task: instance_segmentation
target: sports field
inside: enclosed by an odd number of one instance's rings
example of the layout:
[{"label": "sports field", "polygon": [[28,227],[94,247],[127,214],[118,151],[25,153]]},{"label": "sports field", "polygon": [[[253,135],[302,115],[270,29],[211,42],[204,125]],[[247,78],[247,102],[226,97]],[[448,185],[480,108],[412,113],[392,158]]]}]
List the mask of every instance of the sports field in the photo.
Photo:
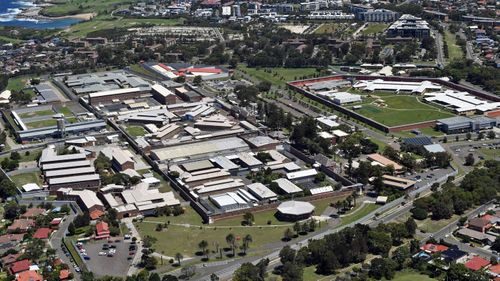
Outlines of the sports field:
[{"label": "sports field", "polygon": [[[430,105],[423,103],[417,96],[401,95],[382,95],[377,99],[369,98],[364,102],[359,104],[363,108],[355,110],[357,113],[388,126],[395,126],[433,120],[455,116],[454,114]],[[375,95],[379,95],[376,92]]]},{"label": "sports field", "polygon": [[366,35],[370,35],[380,33],[387,29],[388,25],[389,24],[377,23],[376,24],[372,24],[368,25],[365,29],[362,30],[362,34]]},{"label": "sports field", "polygon": [[290,81],[301,79],[305,76],[309,77],[317,72],[315,68],[259,68],[250,68],[243,65],[239,65],[237,69],[241,71],[260,80],[269,82],[274,85],[284,85]]}]

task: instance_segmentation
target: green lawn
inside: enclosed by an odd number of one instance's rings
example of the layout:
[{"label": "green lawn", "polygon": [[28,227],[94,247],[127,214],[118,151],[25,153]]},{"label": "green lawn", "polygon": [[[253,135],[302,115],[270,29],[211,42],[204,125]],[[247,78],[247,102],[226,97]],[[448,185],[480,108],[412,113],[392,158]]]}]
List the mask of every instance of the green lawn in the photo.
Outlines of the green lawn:
[{"label": "green lawn", "polygon": [[346,225],[351,223],[357,220],[362,218],[380,207],[380,205],[368,203],[359,208],[360,204],[359,206],[351,211],[343,217],[341,219],[341,225]]},{"label": "green lawn", "polygon": [[84,22],[77,24],[73,25],[63,32],[63,34],[70,38],[83,37],[89,33],[94,31],[117,28],[129,28],[139,26],[148,26],[152,25],[159,26],[172,26],[177,25],[182,23],[184,21],[181,19],[128,19],[126,18],[122,19],[108,18],[99,16],[90,21]]},{"label": "green lawn", "polygon": [[456,42],[456,38],[454,34],[447,30],[445,32],[444,40],[446,41],[448,49],[449,59],[450,60],[459,59],[463,59],[464,57],[464,53],[463,53],[461,48]]},{"label": "green lawn", "polygon": [[197,245],[202,239],[208,242],[210,251],[214,251],[216,241],[222,247],[228,247],[225,238],[230,233],[234,234],[240,244],[241,238],[248,234],[252,235],[253,241],[250,245],[250,248],[259,249],[265,244],[278,241],[282,238],[286,227],[282,226],[266,227],[236,227],[224,228],[215,226],[210,226],[188,227],[171,225],[166,229],[160,232],[155,231],[156,225],[155,223],[140,222],[135,224],[142,237],[148,235],[158,239],[154,246],[157,252],[163,252],[168,256],[173,256],[178,252],[182,253],[185,257],[194,255],[199,249]]},{"label": "green lawn", "polygon": [[7,89],[13,91],[20,91],[25,88],[28,81],[29,81],[30,77],[26,76],[17,76],[19,77],[10,78],[8,82]]},{"label": "green lawn", "polygon": [[127,133],[134,137],[138,137],[143,136],[147,133],[145,129],[141,126],[131,125],[132,126],[127,126],[126,129]]},{"label": "green lawn", "polygon": [[480,150],[479,148],[479,152],[484,155],[484,156],[486,160],[495,159],[499,159],[500,157],[500,150],[498,149],[481,148]]},{"label": "green lawn", "polygon": [[73,112],[66,106],[61,106],[56,109],[57,112],[65,115],[65,117],[73,116]]},{"label": "green lawn", "polygon": [[370,140],[379,146],[378,151],[379,152],[383,152],[386,146],[387,148],[388,144],[375,138],[370,138]]},{"label": "green lawn", "polygon": [[52,110],[42,110],[38,111],[28,112],[20,114],[19,113],[19,117],[24,118],[28,118],[38,116],[44,116],[53,115],[56,113]]},{"label": "green lawn", "polygon": [[330,206],[330,204],[339,201],[344,200],[347,196],[343,197],[337,198],[326,198],[309,202],[315,206],[315,212],[314,210],[315,215],[321,215],[326,209],[326,208]]},{"label": "green lawn", "polygon": [[21,187],[26,184],[29,183],[36,183],[39,185],[43,184],[42,183],[40,177],[41,173],[39,172],[34,172],[30,173],[25,173],[12,176],[11,177],[12,181],[19,187]]},{"label": "green lawn", "polygon": [[47,120],[43,120],[27,123],[25,124],[27,127],[32,129],[45,127],[50,126],[55,126],[57,125],[57,121],[54,119],[45,119]]},{"label": "green lawn", "polygon": [[253,77],[260,80],[269,82],[275,85],[285,85],[288,81],[298,80],[303,78],[303,76],[308,76],[312,75],[316,73],[316,68],[249,68],[239,64],[238,69]]},{"label": "green lawn", "polygon": [[324,23],[326,24],[322,24],[319,28],[316,29],[314,33],[317,34],[328,34],[333,33],[336,31],[343,29],[343,27],[338,23]]},{"label": "green lawn", "polygon": [[10,43],[15,44],[23,42],[23,40],[18,39],[5,36],[0,36],[0,42]]},{"label": "green lawn", "polygon": [[453,215],[450,219],[434,220],[428,218],[424,220],[420,221],[416,220],[417,225],[420,230],[427,233],[432,233],[436,232],[444,227],[461,216],[456,215]]},{"label": "green lawn", "polygon": [[444,136],[444,133],[440,131],[436,130],[432,127],[428,127],[424,128],[417,129],[419,130],[425,135],[433,137],[440,137]]},{"label": "green lawn", "polygon": [[95,12],[100,13],[104,13],[108,14],[119,6],[125,5],[135,2],[131,0],[88,0],[84,1],[78,0],[67,0],[57,5],[49,6],[43,9],[43,14],[53,16],[61,16],[72,15],[82,13],[91,13]]},{"label": "green lawn", "polygon": [[155,76],[158,74],[149,71],[145,69],[145,68],[138,64],[134,64],[129,66],[132,71],[143,74],[149,76]]},{"label": "green lawn", "polygon": [[382,96],[381,98],[387,106],[383,107],[372,104],[363,105],[361,109],[356,110],[356,112],[388,126],[395,126],[444,118],[455,116],[453,114],[424,103],[420,102],[417,97],[413,96],[397,95],[393,96]]},{"label": "green lawn", "polygon": [[[307,266],[309,267],[305,267],[303,273],[303,281],[318,281],[323,279],[327,280],[331,280],[329,279],[325,279],[329,277],[327,276],[321,275],[316,273],[316,266]],[[330,277],[332,276],[330,275],[329,275]]]},{"label": "green lawn", "polygon": [[380,33],[387,29],[388,25],[389,24],[377,23],[375,24],[369,24],[366,28],[362,30],[362,34],[365,35],[370,35]]},{"label": "green lawn", "polygon": [[393,281],[435,281],[438,279],[431,278],[427,275],[421,274],[412,270],[405,270],[403,271],[397,272],[395,276],[392,280]]}]

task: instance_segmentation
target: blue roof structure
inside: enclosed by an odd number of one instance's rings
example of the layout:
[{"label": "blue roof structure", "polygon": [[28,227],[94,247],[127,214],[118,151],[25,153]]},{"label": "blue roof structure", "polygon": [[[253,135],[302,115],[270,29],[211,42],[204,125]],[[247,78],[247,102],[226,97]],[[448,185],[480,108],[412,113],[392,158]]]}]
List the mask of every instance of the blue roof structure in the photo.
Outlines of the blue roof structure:
[{"label": "blue roof structure", "polygon": [[426,136],[421,137],[407,138],[403,139],[403,143],[410,145],[420,146],[429,145],[433,143],[431,138]]}]

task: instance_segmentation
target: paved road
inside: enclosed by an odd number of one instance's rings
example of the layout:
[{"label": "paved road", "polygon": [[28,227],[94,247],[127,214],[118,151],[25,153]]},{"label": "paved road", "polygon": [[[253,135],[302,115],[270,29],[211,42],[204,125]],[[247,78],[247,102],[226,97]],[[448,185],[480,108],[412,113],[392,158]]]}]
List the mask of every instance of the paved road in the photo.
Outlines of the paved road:
[{"label": "paved road", "polygon": [[132,237],[136,237],[137,238],[136,245],[137,248],[127,275],[130,276],[137,273],[141,269],[137,266],[140,262],[143,247],[142,246],[142,242],[141,237],[135,226],[132,221],[132,218],[125,218],[121,220],[126,224],[132,235]]},{"label": "paved road", "polygon": [[436,60],[438,67],[443,68],[445,64],[444,49],[443,38],[440,32],[435,30],[432,30],[432,34],[434,35],[436,48],[437,50],[437,56]]},{"label": "paved road", "polygon": [[62,249],[62,240],[65,236],[65,234],[70,223],[72,222],[76,215],[70,207],[71,213],[67,216],[66,216],[63,222],[59,225],[59,229],[51,235],[49,242],[50,246],[56,251],[56,256],[62,259],[64,263],[68,265],[70,270],[73,274],[76,280],[80,280],[80,276],[75,270],[71,262],[71,258],[66,256]]}]

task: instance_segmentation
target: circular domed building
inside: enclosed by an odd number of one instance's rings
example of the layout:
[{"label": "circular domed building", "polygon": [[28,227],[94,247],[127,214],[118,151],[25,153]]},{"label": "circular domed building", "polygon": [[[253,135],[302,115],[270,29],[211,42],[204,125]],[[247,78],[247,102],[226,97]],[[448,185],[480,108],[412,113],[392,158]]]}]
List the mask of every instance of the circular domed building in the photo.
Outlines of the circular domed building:
[{"label": "circular domed building", "polygon": [[277,209],[278,211],[278,218],[282,220],[290,221],[294,221],[303,220],[308,218],[314,213],[315,206],[308,202],[296,201],[287,201],[280,204]]}]

